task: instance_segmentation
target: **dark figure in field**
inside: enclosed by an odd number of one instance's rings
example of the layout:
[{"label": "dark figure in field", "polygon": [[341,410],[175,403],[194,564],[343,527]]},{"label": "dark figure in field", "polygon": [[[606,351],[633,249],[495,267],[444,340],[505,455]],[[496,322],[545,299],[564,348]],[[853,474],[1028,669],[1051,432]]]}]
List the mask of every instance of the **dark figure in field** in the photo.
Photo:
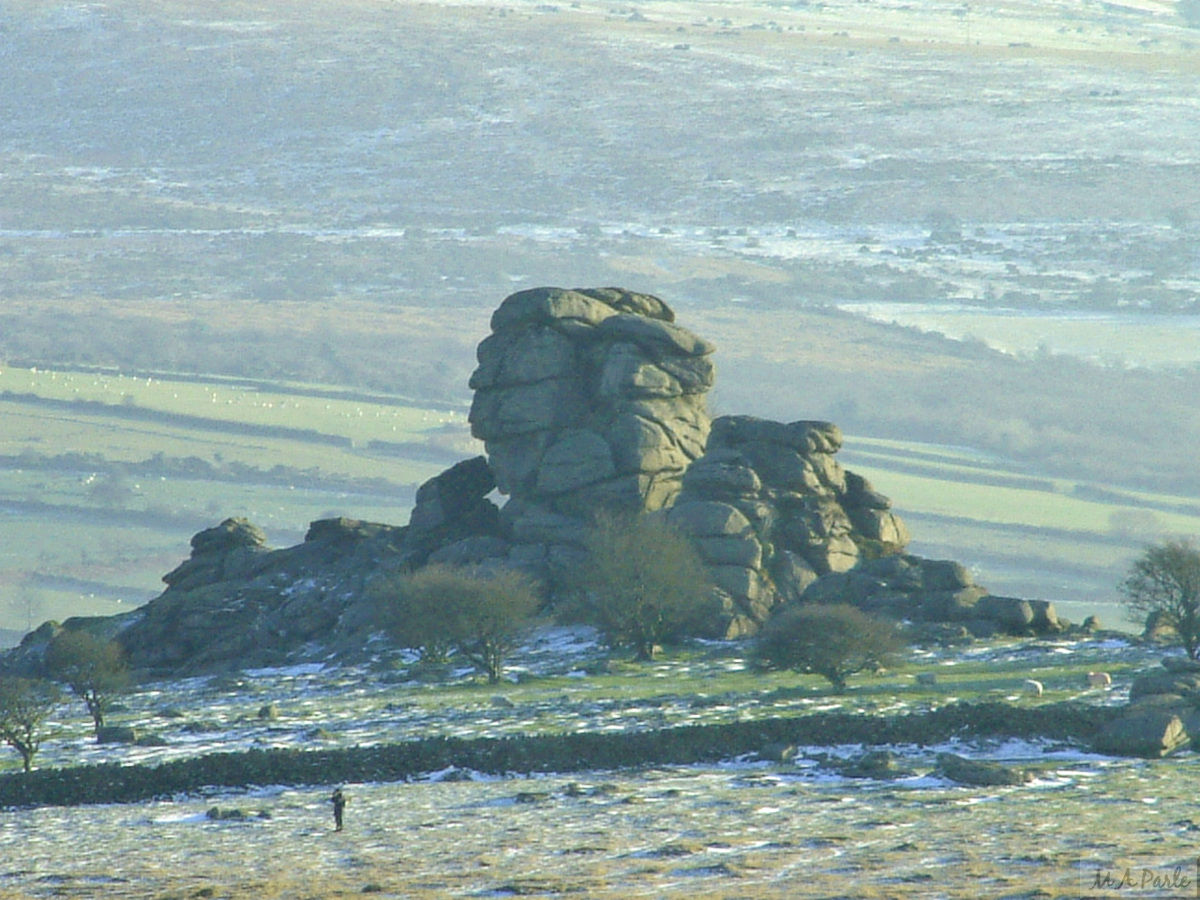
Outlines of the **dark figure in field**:
[{"label": "dark figure in field", "polygon": [[341,788],[336,788],[330,799],[333,806],[333,812],[335,824],[335,830],[339,831],[343,830],[343,816],[346,803],[346,798]]}]

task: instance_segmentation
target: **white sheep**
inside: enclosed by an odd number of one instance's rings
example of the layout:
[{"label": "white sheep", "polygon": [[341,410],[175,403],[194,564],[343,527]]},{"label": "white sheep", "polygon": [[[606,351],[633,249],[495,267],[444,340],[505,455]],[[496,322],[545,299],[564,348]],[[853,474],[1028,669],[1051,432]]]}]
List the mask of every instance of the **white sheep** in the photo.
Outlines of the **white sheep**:
[{"label": "white sheep", "polygon": [[1026,679],[1023,684],[1024,692],[1034,697],[1042,697],[1044,690],[1042,683],[1036,680],[1030,679]]},{"label": "white sheep", "polygon": [[1106,688],[1111,687],[1112,683],[1111,676],[1106,672],[1087,672],[1087,678],[1088,686],[1094,688]]}]

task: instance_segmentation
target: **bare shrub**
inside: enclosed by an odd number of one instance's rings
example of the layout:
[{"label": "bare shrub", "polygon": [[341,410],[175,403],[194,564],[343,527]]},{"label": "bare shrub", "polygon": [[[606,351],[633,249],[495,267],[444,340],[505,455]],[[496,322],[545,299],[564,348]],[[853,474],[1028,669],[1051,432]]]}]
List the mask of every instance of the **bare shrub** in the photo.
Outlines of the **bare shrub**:
[{"label": "bare shrub", "polygon": [[502,676],[504,662],[522,640],[539,608],[540,600],[534,583],[519,572],[507,570],[492,572],[432,564],[413,573],[378,583],[373,590],[378,606],[380,623],[400,644],[419,650],[424,661],[436,663],[445,662],[454,650],[487,676],[489,683],[497,683]]},{"label": "bare shrub", "polygon": [[620,515],[603,512],[585,538],[586,558],[571,576],[574,599],[567,614],[597,626],[611,645],[631,647],[639,660],[653,660],[657,645],[710,631],[717,612],[708,573],[690,540],[658,518],[642,515]]},{"label": "bare shrub", "polygon": [[1130,573],[1120,586],[1131,620],[1140,623],[1153,614],[1159,624],[1171,628],[1190,658],[1196,659],[1200,653],[1200,551],[1188,540],[1171,540],[1148,547],[1134,563]]},{"label": "bare shrub", "polygon": [[117,695],[127,689],[130,678],[123,650],[119,644],[99,638],[87,632],[78,630],[64,630],[54,637],[46,648],[45,669],[51,679],[67,685],[74,694],[84,702],[97,734],[104,725],[104,717]]},{"label": "bare shrub", "polygon": [[871,617],[849,604],[802,604],[784,607],[769,619],[756,641],[752,657],[760,667],[772,669],[790,669],[800,672],[820,675],[830,681],[836,691],[845,691],[849,676],[864,671],[880,668],[892,661],[904,644],[896,627],[888,621]]},{"label": "bare shrub", "polygon": [[3,675],[0,679],[0,739],[7,743],[21,755],[25,772],[31,772],[32,762],[44,738],[42,724],[60,698],[60,692],[55,684],[45,681]]}]

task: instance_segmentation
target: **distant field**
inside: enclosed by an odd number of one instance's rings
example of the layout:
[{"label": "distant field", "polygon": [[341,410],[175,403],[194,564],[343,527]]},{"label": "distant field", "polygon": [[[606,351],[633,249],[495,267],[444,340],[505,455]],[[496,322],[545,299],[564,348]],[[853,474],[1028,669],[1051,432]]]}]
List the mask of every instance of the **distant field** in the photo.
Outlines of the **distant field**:
[{"label": "distant field", "polygon": [[896,323],[946,335],[956,339],[976,339],[1007,353],[1028,356],[1038,353],[1062,353],[1109,365],[1169,368],[1186,368],[1200,365],[1200,316],[1154,316],[1127,312],[1089,315],[1069,312],[1058,315],[1017,309],[996,310],[974,307],[960,308],[948,305],[894,303],[842,304],[843,309],[879,321]]},{"label": "distant field", "polygon": [[120,612],[159,593],[161,576],[187,556],[190,535],[231,515],[245,516],[264,528],[273,545],[299,543],[310,521],[337,515],[404,524],[416,486],[473,450],[463,411],[418,407],[397,397],[357,395],[315,386],[280,384],[274,390],[219,378],[203,382],[162,376],[129,376],[0,367],[0,627],[27,628],[47,618]]}]

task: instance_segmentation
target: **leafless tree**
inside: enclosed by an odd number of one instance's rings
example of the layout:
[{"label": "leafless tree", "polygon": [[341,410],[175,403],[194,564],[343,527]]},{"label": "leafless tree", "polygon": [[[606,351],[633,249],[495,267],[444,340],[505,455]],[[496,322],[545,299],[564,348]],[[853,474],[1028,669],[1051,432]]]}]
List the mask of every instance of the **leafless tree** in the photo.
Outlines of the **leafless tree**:
[{"label": "leafless tree", "polygon": [[653,660],[658,645],[691,635],[703,634],[711,628],[717,614],[708,572],[689,539],[656,517],[603,513],[585,538],[586,558],[572,576],[575,599],[573,614],[599,628],[611,645],[631,647],[640,661]]},{"label": "leafless tree", "polygon": [[59,689],[52,682],[9,676],[0,676],[0,738],[21,754],[25,773],[31,771],[33,760],[44,738],[42,727],[44,721],[60,699]]},{"label": "leafless tree", "polygon": [[47,675],[53,680],[67,685],[76,696],[83,700],[92,719],[97,735],[104,724],[104,716],[117,695],[127,689],[130,678],[123,651],[119,644],[99,638],[85,631],[77,630],[64,630],[54,637],[47,647],[44,664]]},{"label": "leafless tree", "polygon": [[379,607],[381,624],[400,644],[420,650],[423,659],[433,662],[445,662],[452,649],[487,676],[489,683],[500,682],[505,662],[524,637],[540,606],[540,599],[533,581],[513,570],[485,572],[469,568],[433,565],[379,584],[374,590]]},{"label": "leafless tree", "polygon": [[1196,659],[1200,653],[1200,550],[1187,540],[1170,540],[1148,547],[1134,563],[1130,573],[1120,586],[1132,620],[1140,623],[1153,614],[1159,624],[1171,628],[1191,659]]}]

